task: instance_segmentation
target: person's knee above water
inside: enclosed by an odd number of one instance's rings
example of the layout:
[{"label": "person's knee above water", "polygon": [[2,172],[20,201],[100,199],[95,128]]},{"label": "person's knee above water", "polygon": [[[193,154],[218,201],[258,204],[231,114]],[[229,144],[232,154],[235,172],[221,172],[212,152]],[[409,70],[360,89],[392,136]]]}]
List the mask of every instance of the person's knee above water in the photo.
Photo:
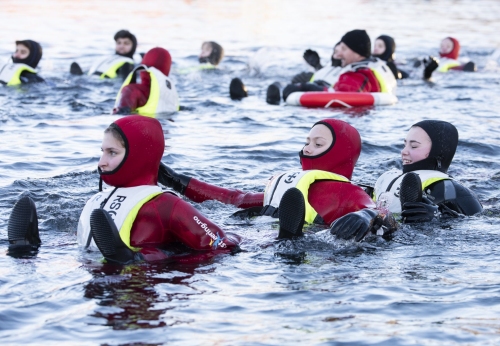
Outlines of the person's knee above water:
[{"label": "person's knee above water", "polygon": [[[394,93],[397,84],[393,74],[384,61],[371,57],[371,42],[369,37],[365,30],[352,30],[343,36],[338,47],[336,54],[341,63],[342,69],[328,83],[332,83],[329,87],[322,84],[312,83],[289,84],[283,91],[283,98],[285,101],[289,94],[298,91],[334,91],[357,92],[381,92]],[[278,104],[275,99],[268,99],[268,103],[273,104]]]},{"label": "person's knee above water", "polygon": [[406,78],[410,75],[407,72],[399,70],[396,65],[394,59],[395,52],[396,48],[395,40],[391,36],[385,35],[380,35],[375,41],[372,56],[380,59],[386,62],[387,66],[391,69],[396,79],[401,79]]},{"label": "person's knee above water", "polygon": [[[103,153],[98,165],[98,170],[102,180],[113,189],[97,193],[87,203],[81,215],[78,228],[78,244],[86,248],[96,249],[96,244],[107,259],[118,262],[126,262],[133,259],[160,260],[168,258],[166,253],[158,249],[166,249],[169,245],[180,243],[194,250],[220,252],[228,252],[237,249],[238,240],[227,234],[193,207],[172,193],[164,192],[157,184],[159,165],[165,147],[162,127],[156,119],[135,115],[123,117],[111,124],[105,133],[102,145]],[[105,221],[106,213],[111,216],[111,227],[115,226],[119,236],[112,245],[99,243],[107,237],[106,221],[103,229],[98,225],[99,218]],[[114,245],[116,255],[109,255]]]},{"label": "person's knee above water", "polygon": [[[115,45],[115,54],[101,58],[93,64],[88,73],[88,75],[96,75],[103,79],[106,78],[114,78],[118,77],[125,78],[133,69],[135,65],[134,56],[137,46],[137,40],[135,36],[127,30],[120,30],[114,35]],[[82,75],[83,72],[80,66],[75,62],[71,64],[70,73],[76,75]]]},{"label": "person's knee above water", "polygon": [[[374,191],[374,199],[387,205],[390,211],[402,215],[403,219],[409,222],[427,221],[432,219],[439,210],[443,214],[453,216],[460,214],[465,215],[472,215],[482,211],[482,207],[474,193],[451,177],[447,172],[455,153],[458,143],[458,131],[453,125],[447,122],[434,120],[424,120],[413,125],[406,136],[404,147],[401,152],[403,171],[395,169],[387,172],[378,178]],[[416,200],[407,202],[409,192]],[[413,185],[408,187],[408,181]]]},{"label": "person's knee above water", "polygon": [[147,116],[153,117],[160,113],[171,113],[179,110],[179,99],[174,82],[169,77],[172,60],[169,52],[163,48],[157,47],[148,51],[143,58],[141,65],[137,66],[127,77],[118,93],[113,110],[113,114],[131,114],[132,112]]},{"label": "person's knee above water", "polygon": [[213,41],[207,41],[202,43],[201,52],[198,58],[202,68],[206,68],[207,69],[216,67],[220,63],[224,56],[224,50],[222,46],[217,43]]},{"label": "person's knee above water", "polygon": [[[275,216],[279,215],[279,207],[283,197],[288,190],[293,187],[299,189],[304,201],[304,212],[302,223],[324,223],[329,224],[338,218],[348,213],[357,211],[367,208],[374,208],[375,204],[362,188],[350,182],[354,167],[361,151],[361,140],[359,134],[355,128],[343,121],[335,119],[326,119],[316,123],[312,128],[307,138],[307,143],[299,154],[302,168],[279,174],[271,178],[264,192],[254,193],[215,186],[175,172],[169,168],[163,165],[159,178],[160,183],[170,187],[196,202],[202,202],[206,200],[215,200],[241,208],[248,209],[248,214],[268,215]],[[292,236],[297,236],[302,234],[300,226],[298,233],[290,232]],[[288,235],[280,233],[280,238]]]},{"label": "person's knee above water", "polygon": [[42,57],[42,48],[38,42],[31,40],[23,40],[21,41],[16,41],[16,48],[15,53],[11,56],[12,61],[6,64],[0,68],[0,83],[11,86],[14,85],[42,82],[45,80],[39,76],[36,69]]}]

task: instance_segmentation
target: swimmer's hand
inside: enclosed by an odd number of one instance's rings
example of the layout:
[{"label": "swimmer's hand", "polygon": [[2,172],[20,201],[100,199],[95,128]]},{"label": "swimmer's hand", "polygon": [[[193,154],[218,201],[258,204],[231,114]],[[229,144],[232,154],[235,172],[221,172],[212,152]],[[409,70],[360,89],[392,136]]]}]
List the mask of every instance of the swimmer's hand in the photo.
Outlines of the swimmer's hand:
[{"label": "swimmer's hand", "polygon": [[402,210],[401,216],[404,223],[410,223],[427,222],[439,217],[438,206],[432,203],[427,197],[423,196],[422,198],[422,202],[408,202],[404,203]]},{"label": "swimmer's hand", "polygon": [[322,68],[323,67],[320,62],[320,58],[317,52],[309,49],[308,49],[304,52],[303,57],[307,63],[311,66],[315,68],[316,71]]},{"label": "swimmer's hand", "polygon": [[354,238],[355,241],[360,241],[365,238],[368,234],[374,234],[386,237],[393,233],[397,230],[397,224],[393,216],[389,214],[385,214],[373,209],[366,208],[359,211],[347,214],[333,222],[331,226],[330,232],[338,238],[348,240]]},{"label": "swimmer's hand", "polygon": [[172,169],[161,162],[159,167],[158,176],[158,182],[167,187],[171,188],[175,191],[183,195],[184,195],[187,187],[191,178],[185,175],[179,174]]},{"label": "swimmer's hand", "polygon": [[130,107],[117,107],[113,108],[112,114],[124,115],[128,115],[132,114],[132,111]]},{"label": "swimmer's hand", "polygon": [[437,58],[430,56],[429,57],[423,60],[424,66],[425,66],[423,78],[427,80],[430,79],[432,74],[434,70],[436,70],[439,65],[439,61]]}]

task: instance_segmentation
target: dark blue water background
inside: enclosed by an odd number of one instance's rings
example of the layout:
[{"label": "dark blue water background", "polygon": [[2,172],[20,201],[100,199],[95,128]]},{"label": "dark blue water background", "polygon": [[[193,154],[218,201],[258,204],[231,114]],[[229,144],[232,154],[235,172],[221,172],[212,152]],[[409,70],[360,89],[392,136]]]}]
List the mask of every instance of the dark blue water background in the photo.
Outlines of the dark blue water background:
[{"label": "dark blue water background", "polygon": [[[470,344],[493,345],[500,343],[499,201],[500,197],[499,115],[500,51],[500,3],[496,1],[200,1],[11,1],[2,1],[0,55],[7,59],[17,39],[31,38],[41,42],[45,53],[39,69],[48,83],[29,87],[0,89],[0,333],[1,344],[190,344],[194,345],[275,344]],[[403,226],[392,241],[374,239],[358,244],[308,234],[300,241],[276,242],[277,222],[267,218],[242,222],[229,217],[237,209],[213,201],[195,205],[225,229],[243,236],[243,253],[188,267],[171,264],[140,264],[123,268],[100,264],[100,254],[82,252],[76,245],[76,223],[85,201],[98,190],[96,169],[103,129],[118,117],[109,115],[120,82],[69,76],[69,64],[76,60],[86,69],[97,57],[113,52],[113,34],[124,27],[137,34],[141,53],[157,45],[170,49],[174,60],[174,74],[182,105],[190,109],[160,118],[167,140],[164,161],[178,171],[215,184],[251,191],[262,191],[266,180],[277,172],[300,167],[297,154],[312,123],[330,116],[347,121],[358,129],[364,142],[353,180],[372,184],[388,168],[400,167],[399,152],[408,126],[423,119],[442,119],[456,124],[461,140],[450,173],[477,193],[485,208],[483,215],[419,226]],[[435,75],[433,84],[414,78],[399,83],[399,103],[390,107],[343,110],[306,109],[265,104],[265,87],[276,80],[286,84],[294,74],[308,69],[301,57],[305,48],[315,48],[327,62],[333,46],[347,30],[365,28],[373,39],[382,33],[396,37],[399,62],[436,53],[441,39],[451,34],[461,40],[463,58],[475,61],[480,72]],[[7,222],[12,205],[22,195],[31,194],[38,207],[43,245],[35,257],[15,258],[7,254]],[[218,71],[182,73],[197,64],[196,57],[204,40],[218,40],[227,52]],[[251,96],[239,103],[228,98],[229,81],[238,75],[247,85]]]}]

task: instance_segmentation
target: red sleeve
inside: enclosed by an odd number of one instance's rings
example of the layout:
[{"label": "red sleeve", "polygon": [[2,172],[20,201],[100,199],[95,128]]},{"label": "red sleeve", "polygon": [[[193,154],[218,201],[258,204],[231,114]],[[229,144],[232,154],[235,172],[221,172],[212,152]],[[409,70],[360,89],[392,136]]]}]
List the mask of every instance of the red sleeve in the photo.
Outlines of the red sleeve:
[{"label": "red sleeve", "polygon": [[373,72],[369,69],[358,69],[357,71],[347,72],[342,74],[339,78],[338,82],[334,86],[334,91],[355,92],[380,92],[379,84]]},{"label": "red sleeve", "polygon": [[140,84],[130,84],[122,88],[121,92],[120,101],[118,107],[120,108],[127,107],[131,109],[132,111],[140,107],[145,105],[148,99],[149,95],[149,87],[145,87],[144,85]]},{"label": "red sleeve", "polygon": [[349,183],[333,181],[321,181],[313,183],[309,189],[309,202],[328,225],[337,219],[351,212],[358,211],[365,208],[375,208],[375,204],[368,194],[359,186]]},{"label": "red sleeve", "polygon": [[168,193],[164,193],[143,205],[138,214],[131,230],[131,245],[135,247],[150,248],[160,248],[174,243],[179,242],[194,250],[230,252],[232,248],[237,247],[240,241],[239,237],[231,234],[227,234],[214,223],[203,215],[196,209],[188,203],[178,197]]},{"label": "red sleeve", "polygon": [[234,189],[229,189],[220,187],[199,181],[199,180],[192,178],[189,183],[185,192],[185,196],[191,200],[199,203],[208,200],[216,200],[226,204],[230,204],[240,208],[247,208],[259,206],[263,206],[264,197],[264,193],[257,193],[245,192]]}]

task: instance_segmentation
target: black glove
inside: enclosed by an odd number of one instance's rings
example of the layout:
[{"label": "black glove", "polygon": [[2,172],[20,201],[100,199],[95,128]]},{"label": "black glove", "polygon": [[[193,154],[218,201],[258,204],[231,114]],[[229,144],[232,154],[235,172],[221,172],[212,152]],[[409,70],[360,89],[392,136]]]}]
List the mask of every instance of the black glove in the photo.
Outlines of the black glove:
[{"label": "black glove", "polygon": [[456,218],[460,217],[460,214],[457,212],[451,209],[443,203],[439,203],[438,206],[440,213],[441,213],[440,218]]},{"label": "black glove", "polygon": [[424,79],[430,79],[432,74],[434,70],[436,70],[439,65],[439,60],[436,58],[431,56],[430,55],[428,59],[424,59],[423,62],[425,67],[424,72]]},{"label": "black glove", "polygon": [[434,218],[439,216],[438,206],[432,203],[426,196],[422,197],[422,202],[408,202],[404,203],[403,208],[401,215],[403,223],[411,223],[426,222],[430,221]]},{"label": "black glove", "polygon": [[322,68],[322,66],[320,62],[320,58],[317,52],[309,49],[308,49],[304,52],[303,57],[307,63],[311,66],[315,68],[315,70],[318,70]]},{"label": "black glove", "polygon": [[159,167],[158,176],[158,182],[167,187],[171,188],[175,191],[183,195],[184,195],[186,189],[190,181],[191,177],[176,173],[175,171],[161,162]]},{"label": "black glove", "polygon": [[[382,214],[375,210],[366,208],[359,211],[350,213],[338,219],[332,223],[330,231],[331,233],[339,238],[347,240],[354,238],[357,241],[361,241],[368,233],[378,234],[386,236],[394,232],[397,228],[397,224],[393,216]],[[383,231],[378,232],[379,228]]]},{"label": "black glove", "polygon": [[313,75],[313,73],[309,72],[301,72],[293,77],[292,79],[292,83],[294,84],[299,83],[306,83],[310,81]]}]

